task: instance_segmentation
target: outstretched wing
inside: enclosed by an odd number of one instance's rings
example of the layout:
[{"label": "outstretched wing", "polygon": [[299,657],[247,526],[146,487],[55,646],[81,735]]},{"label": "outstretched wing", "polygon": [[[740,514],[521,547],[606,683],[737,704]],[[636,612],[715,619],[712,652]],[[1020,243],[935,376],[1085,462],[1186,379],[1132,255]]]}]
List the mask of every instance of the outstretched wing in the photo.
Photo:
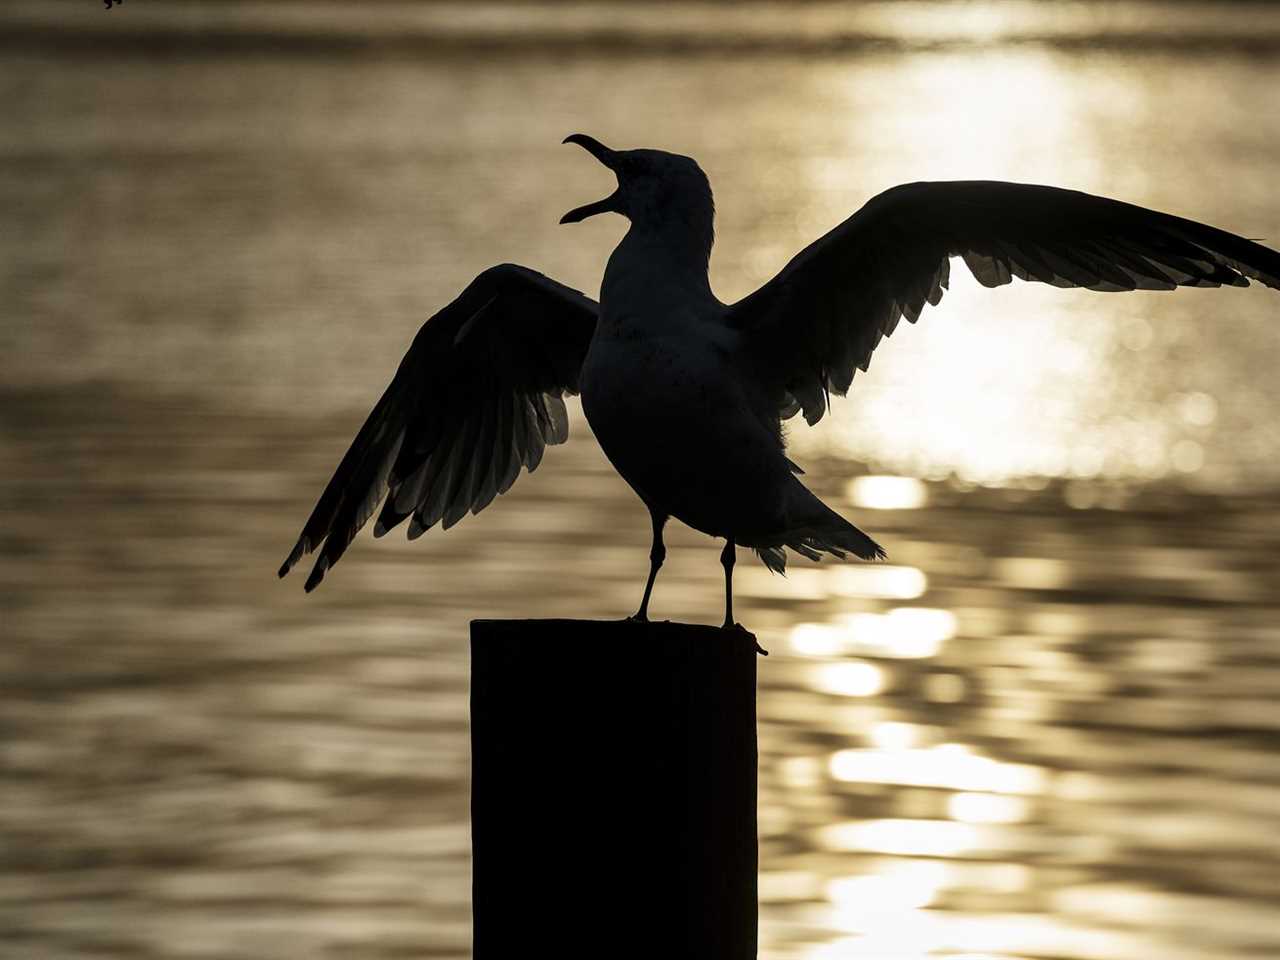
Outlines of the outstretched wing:
[{"label": "outstretched wing", "polygon": [[469,512],[476,513],[511,486],[523,465],[533,472],[541,460],[545,445],[564,443],[569,428],[562,395],[577,393],[581,367],[595,327],[597,308],[595,301],[530,269],[507,263],[484,271],[453,301],[422,326],[386,391],[373,409],[328,484],[279,573],[282,578],[307,552],[320,551],[304,589],[310,592],[337,561],[386,495],[374,532],[378,537],[411,515],[410,539],[441,521],[446,530]]},{"label": "outstretched wing", "polygon": [[902,316],[915,323],[926,304],[938,304],[949,281],[949,257],[960,255],[979,282],[990,288],[1009,283],[1012,277],[1098,291],[1163,290],[1181,286],[1247,286],[1249,278],[1280,289],[1280,253],[1215,227],[1114,200],[1052,187],[989,181],[913,182],[882,192],[844,222],[800,252],[777,276],[751,295],[728,308],[726,322],[743,332],[744,345],[785,418],[801,409],[811,425],[823,416],[830,391],[845,394],[857,368],[866,371],[875,347],[896,328]]}]

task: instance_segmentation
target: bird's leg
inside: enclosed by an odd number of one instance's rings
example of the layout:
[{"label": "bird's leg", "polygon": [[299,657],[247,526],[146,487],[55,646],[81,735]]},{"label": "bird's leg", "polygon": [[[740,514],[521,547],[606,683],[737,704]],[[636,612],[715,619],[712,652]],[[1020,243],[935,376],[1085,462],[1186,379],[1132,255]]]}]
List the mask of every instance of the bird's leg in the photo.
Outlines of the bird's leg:
[{"label": "bird's leg", "polygon": [[723,628],[727,630],[736,626],[733,616],[732,575],[733,569],[736,559],[736,546],[733,537],[728,537],[725,547],[721,555],[721,562],[724,567],[725,576],[726,613]]},{"label": "bird's leg", "polygon": [[640,622],[648,622],[647,610],[657,574],[664,561],[666,552],[662,537],[662,533],[667,517],[650,508],[652,524],[653,538],[650,554],[650,569],[640,608],[631,619]]}]

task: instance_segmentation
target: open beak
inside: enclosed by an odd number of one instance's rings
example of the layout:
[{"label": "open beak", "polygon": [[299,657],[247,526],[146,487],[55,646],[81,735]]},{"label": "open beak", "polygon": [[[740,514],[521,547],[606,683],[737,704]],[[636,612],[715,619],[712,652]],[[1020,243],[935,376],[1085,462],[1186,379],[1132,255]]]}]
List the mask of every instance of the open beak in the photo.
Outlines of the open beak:
[{"label": "open beak", "polygon": [[[600,213],[613,212],[621,213],[620,198],[620,191],[615,190],[610,196],[598,201],[575,208],[564,215],[560,220],[560,224],[575,223]],[[574,134],[565,138],[564,143],[574,143],[581,146],[606,167],[616,172],[617,153],[604,145],[594,138],[583,134]]]}]

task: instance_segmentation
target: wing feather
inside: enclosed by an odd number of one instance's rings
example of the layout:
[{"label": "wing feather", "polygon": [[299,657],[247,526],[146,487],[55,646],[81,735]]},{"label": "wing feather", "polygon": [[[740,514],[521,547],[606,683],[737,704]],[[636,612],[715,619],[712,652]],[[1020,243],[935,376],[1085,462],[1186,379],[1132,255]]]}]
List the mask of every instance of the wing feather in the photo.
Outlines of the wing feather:
[{"label": "wing feather", "polygon": [[509,395],[503,395],[499,400],[500,425],[497,437],[497,459],[495,465],[498,494],[506,493],[518,476],[521,465],[515,438],[515,399]]},{"label": "wing feather", "polygon": [[441,492],[438,514],[433,510],[433,519],[441,521],[443,529],[449,529],[465,516],[470,508],[470,483],[479,450],[479,437],[483,427],[483,420],[472,414],[465,421],[450,458],[449,482],[440,486]]},{"label": "wing feather", "polygon": [[1202,223],[1081,192],[1043,186],[986,181],[904,184],[876,196],[853,216],[802,251],[769,283],[728,309],[725,320],[740,331],[759,377],[768,386],[783,417],[802,411],[811,424],[824,415],[828,392],[846,393],[857,369],[865,371],[880,340],[894,332],[902,316],[914,323],[928,305],[937,305],[949,284],[949,259],[958,255],[981,285],[994,288],[1018,279],[1106,292],[1173,289],[1178,286],[1247,286],[1251,279],[1280,290],[1280,253],[1252,241]]},{"label": "wing feather", "polygon": [[581,366],[595,328],[597,305],[593,300],[527,268],[506,263],[483,272],[452,302],[423,325],[389,384],[336,469],[279,572],[282,577],[309,552],[319,552],[305,587],[310,592],[339,559],[381,502],[375,533],[378,537],[412,516],[408,532],[411,540],[437,523],[447,528],[488,505],[515,482],[522,466],[531,471],[540,464],[545,446],[566,441],[569,423],[562,395],[577,393]]}]

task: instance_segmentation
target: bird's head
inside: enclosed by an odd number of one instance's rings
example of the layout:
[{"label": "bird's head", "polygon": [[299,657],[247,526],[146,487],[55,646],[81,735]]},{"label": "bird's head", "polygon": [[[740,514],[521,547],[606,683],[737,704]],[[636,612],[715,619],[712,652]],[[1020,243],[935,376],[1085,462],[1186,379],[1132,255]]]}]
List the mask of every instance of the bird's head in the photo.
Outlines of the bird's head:
[{"label": "bird's head", "polygon": [[710,235],[714,215],[712,192],[706,175],[692,158],[653,149],[612,150],[594,138],[583,134],[573,134],[562,142],[580,145],[617,176],[618,187],[611,195],[601,200],[575,208],[561,218],[560,223],[576,223],[599,213],[614,212],[629,218],[634,225],[645,227],[681,226],[685,229],[702,228]]}]

